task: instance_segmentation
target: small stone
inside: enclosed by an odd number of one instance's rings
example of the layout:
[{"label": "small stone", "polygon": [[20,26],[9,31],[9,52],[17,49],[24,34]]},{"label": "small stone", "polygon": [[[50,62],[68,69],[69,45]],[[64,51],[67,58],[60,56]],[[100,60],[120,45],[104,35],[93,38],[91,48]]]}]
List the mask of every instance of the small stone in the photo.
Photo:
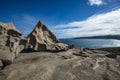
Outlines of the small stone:
[{"label": "small stone", "polygon": [[70,59],[74,57],[71,55],[63,55],[62,58],[65,59]]},{"label": "small stone", "polygon": [[89,57],[89,54],[81,54],[82,57]]}]

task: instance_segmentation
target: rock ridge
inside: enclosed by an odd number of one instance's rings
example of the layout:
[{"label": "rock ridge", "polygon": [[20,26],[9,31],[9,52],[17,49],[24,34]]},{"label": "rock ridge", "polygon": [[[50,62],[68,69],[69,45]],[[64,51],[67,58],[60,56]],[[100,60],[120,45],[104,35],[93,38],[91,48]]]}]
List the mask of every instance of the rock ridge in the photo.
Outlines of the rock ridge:
[{"label": "rock ridge", "polygon": [[44,23],[40,21],[38,23],[32,32],[27,36],[28,42],[28,48],[31,48],[37,51],[42,51],[40,50],[44,51],[48,50],[49,51],[62,51],[63,49],[63,51],[67,50],[68,45],[64,44],[61,42],[60,43],[60,39],[59,41],[54,34],[45,26],[47,25],[44,25]]}]

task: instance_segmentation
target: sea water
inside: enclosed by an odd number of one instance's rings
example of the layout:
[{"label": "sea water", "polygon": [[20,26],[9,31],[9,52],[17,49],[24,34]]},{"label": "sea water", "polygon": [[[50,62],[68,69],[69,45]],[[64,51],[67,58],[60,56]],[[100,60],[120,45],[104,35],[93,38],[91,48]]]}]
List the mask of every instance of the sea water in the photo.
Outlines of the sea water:
[{"label": "sea water", "polygon": [[120,40],[110,39],[61,39],[62,42],[68,44],[72,44],[76,46],[76,47],[83,48],[94,48],[92,49],[100,48],[113,47],[120,47]]}]

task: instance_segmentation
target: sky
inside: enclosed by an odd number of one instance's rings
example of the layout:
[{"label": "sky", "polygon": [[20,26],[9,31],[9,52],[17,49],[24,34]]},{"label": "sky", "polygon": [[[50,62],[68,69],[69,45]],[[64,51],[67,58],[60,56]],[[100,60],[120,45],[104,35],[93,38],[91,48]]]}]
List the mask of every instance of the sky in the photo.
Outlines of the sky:
[{"label": "sky", "polygon": [[109,35],[119,35],[120,33],[120,0],[0,0],[0,22],[5,22],[5,23],[9,22],[13,22],[18,29],[26,36],[31,32],[39,20],[43,22],[58,38],[66,38],[81,37],[90,36]]}]

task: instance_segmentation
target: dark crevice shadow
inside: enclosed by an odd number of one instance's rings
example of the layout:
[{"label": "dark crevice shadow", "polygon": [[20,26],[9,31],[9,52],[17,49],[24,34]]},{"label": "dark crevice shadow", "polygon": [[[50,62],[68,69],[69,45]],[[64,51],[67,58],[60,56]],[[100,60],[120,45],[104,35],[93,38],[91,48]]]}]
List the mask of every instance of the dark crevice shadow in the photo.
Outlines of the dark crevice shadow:
[{"label": "dark crevice shadow", "polygon": [[56,50],[42,50],[38,51],[31,48],[27,48],[22,50],[20,53],[26,53],[39,52],[48,52],[55,53],[62,52],[66,51],[70,49],[77,48],[73,45],[68,45],[68,48],[66,49],[62,49],[60,50],[56,48]]},{"label": "dark crevice shadow", "polygon": [[12,64],[13,63],[9,60],[7,60],[1,59],[3,65],[1,69],[2,70],[7,66]]},{"label": "dark crevice shadow", "polygon": [[104,55],[107,56],[105,57],[116,59],[117,57],[117,55],[111,53],[109,54]]},{"label": "dark crevice shadow", "polygon": [[24,49],[19,53],[27,53],[40,52],[48,52],[55,53],[67,51],[68,50],[45,50],[37,51],[31,48],[27,48],[29,49]]},{"label": "dark crevice shadow", "polygon": [[24,49],[19,53],[27,53],[36,52],[38,51],[33,50],[35,49],[29,48],[28,49]]}]

